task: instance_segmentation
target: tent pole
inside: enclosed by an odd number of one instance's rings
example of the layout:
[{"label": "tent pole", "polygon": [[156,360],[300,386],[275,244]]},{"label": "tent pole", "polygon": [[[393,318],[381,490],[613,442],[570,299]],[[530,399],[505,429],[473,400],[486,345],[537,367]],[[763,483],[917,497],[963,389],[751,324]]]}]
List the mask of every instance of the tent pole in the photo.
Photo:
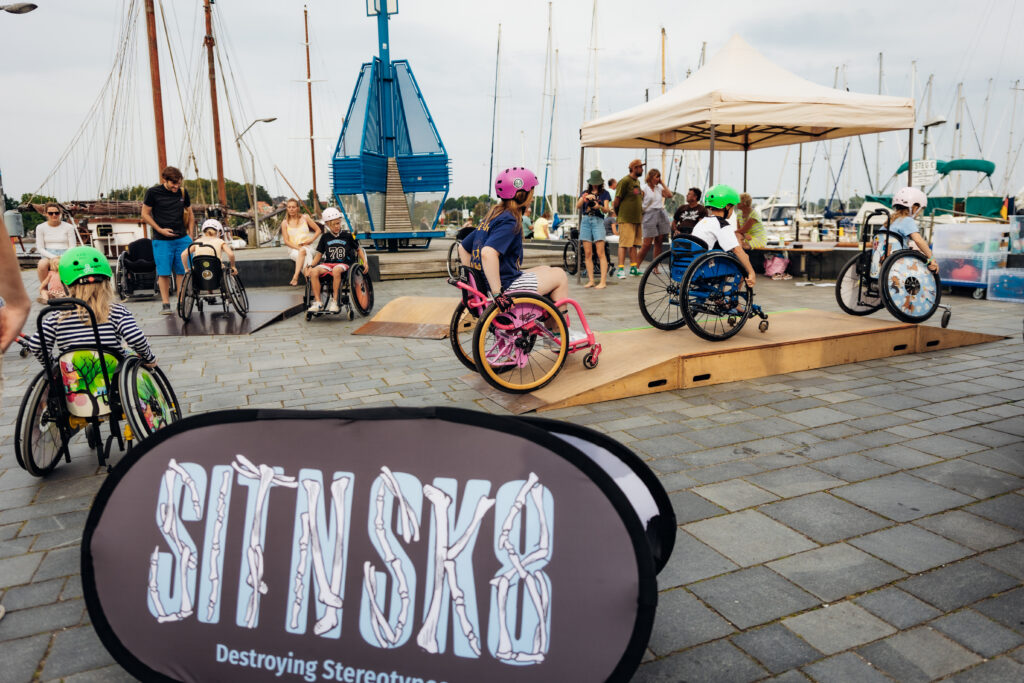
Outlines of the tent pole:
[{"label": "tent pole", "polygon": [[[582,258],[582,240],[578,239],[576,247],[577,253],[576,257],[577,269],[577,284],[582,283],[582,271],[583,267]],[[584,159],[585,147],[581,146],[580,153],[578,183],[578,187],[582,189],[584,174]],[[582,208],[577,210],[577,225],[582,235]]]},{"label": "tent pole", "polygon": [[798,173],[796,197],[797,197],[797,210],[802,212],[801,201],[802,164],[802,142],[798,146]]},{"label": "tent pole", "polygon": [[746,192],[747,190],[747,180],[748,158],[748,147],[746,143],[744,146],[744,154],[743,177],[743,191]]},{"label": "tent pole", "polygon": [[714,171],[715,131],[714,125],[711,123],[710,128],[709,177],[709,187],[713,186],[715,181]]},{"label": "tent pole", "polygon": [[912,177],[913,151],[913,146],[914,130],[912,126],[909,130],[908,153],[907,182],[907,186],[913,186]]}]

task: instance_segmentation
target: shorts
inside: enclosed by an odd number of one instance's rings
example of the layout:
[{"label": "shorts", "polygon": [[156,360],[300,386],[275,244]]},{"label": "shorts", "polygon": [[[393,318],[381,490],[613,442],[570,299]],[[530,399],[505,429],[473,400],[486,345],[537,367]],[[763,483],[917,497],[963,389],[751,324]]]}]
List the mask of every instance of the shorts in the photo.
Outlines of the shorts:
[{"label": "shorts", "polygon": [[668,236],[671,222],[667,213],[664,209],[658,208],[645,212],[643,216],[642,233],[643,238],[654,238],[660,235]]},{"label": "shorts", "polygon": [[524,291],[537,292],[539,287],[538,279],[536,274],[531,272],[522,272],[516,279],[512,281],[506,289],[506,291]]},{"label": "shorts", "polygon": [[165,277],[174,274],[184,275],[185,269],[181,259],[181,255],[193,241],[188,235],[171,240],[153,240],[152,245],[154,259],[158,276]]},{"label": "shorts", "polygon": [[604,218],[588,215],[583,215],[582,220],[580,234],[580,240],[586,242],[593,242],[604,241],[606,237]]},{"label": "shorts", "polygon": [[631,248],[635,246],[639,246],[641,228],[640,224],[619,222],[618,224],[619,234],[619,248]]},{"label": "shorts", "polygon": [[[59,257],[67,251],[66,249],[52,249],[50,250],[59,260]],[[51,260],[53,259],[49,259],[47,260]]]},{"label": "shorts", "polygon": [[[303,268],[307,268],[311,265],[315,249],[313,245],[306,245],[303,247],[305,250],[305,255],[303,264]],[[298,259],[299,255],[299,250],[295,249],[289,249],[289,257],[294,261]]]},{"label": "shorts", "polygon": [[319,275],[325,275],[332,274],[336,269],[343,273],[349,269],[349,265],[342,263],[320,263],[315,268],[315,269]]}]

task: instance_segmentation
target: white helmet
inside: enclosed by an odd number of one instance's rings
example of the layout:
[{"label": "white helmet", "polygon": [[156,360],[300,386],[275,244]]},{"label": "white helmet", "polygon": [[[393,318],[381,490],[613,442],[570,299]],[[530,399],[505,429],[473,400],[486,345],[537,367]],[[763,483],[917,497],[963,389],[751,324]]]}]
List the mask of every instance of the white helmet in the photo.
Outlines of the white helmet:
[{"label": "white helmet", "polygon": [[927,198],[924,192],[917,188],[913,187],[904,187],[896,192],[893,196],[892,203],[894,207],[901,206],[912,209],[914,205],[919,205],[923,210],[927,205]]},{"label": "white helmet", "polygon": [[205,220],[200,231],[204,232],[208,229],[213,229],[217,231],[218,235],[223,233],[224,228],[220,221],[216,219],[210,218]]},{"label": "white helmet", "polygon": [[322,214],[322,219],[325,223],[330,221],[343,218],[342,212],[337,208],[332,206],[325,209]]}]

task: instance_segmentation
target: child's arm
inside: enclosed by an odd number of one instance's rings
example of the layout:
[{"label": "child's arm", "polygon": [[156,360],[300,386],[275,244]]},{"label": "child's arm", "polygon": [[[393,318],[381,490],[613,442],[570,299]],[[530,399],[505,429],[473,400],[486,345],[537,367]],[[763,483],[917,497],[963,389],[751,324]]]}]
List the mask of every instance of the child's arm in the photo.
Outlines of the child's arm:
[{"label": "child's arm", "polygon": [[[52,354],[55,347],[56,331],[54,326],[55,322],[55,318],[53,314],[49,314],[43,321],[43,338],[46,343],[46,347]],[[43,347],[38,332],[28,337],[26,341],[26,346],[44,366],[48,365],[47,360],[43,355]]]},{"label": "child's arm", "polygon": [[746,253],[740,245],[732,249],[733,254],[738,258],[746,270],[748,274],[745,278],[745,281],[749,287],[754,287],[756,280],[756,275],[751,263]]},{"label": "child's arm", "polygon": [[232,274],[237,274],[238,272],[235,263],[235,256],[233,250],[227,242],[222,242],[222,251],[228,255]]},{"label": "child's arm", "polygon": [[120,306],[120,314],[114,324],[118,334],[139,356],[147,367],[155,367],[157,360],[146,337],[139,328],[134,318],[126,308]]},{"label": "child's arm", "polygon": [[181,257],[184,269],[186,270],[186,272],[190,270],[189,265],[189,256],[193,253],[195,248],[195,244],[191,244],[187,249],[182,252]]},{"label": "child's arm", "polygon": [[930,248],[919,232],[911,233],[910,238],[917,247],[928,259],[928,268],[933,272],[938,272],[938,266],[934,259]]}]

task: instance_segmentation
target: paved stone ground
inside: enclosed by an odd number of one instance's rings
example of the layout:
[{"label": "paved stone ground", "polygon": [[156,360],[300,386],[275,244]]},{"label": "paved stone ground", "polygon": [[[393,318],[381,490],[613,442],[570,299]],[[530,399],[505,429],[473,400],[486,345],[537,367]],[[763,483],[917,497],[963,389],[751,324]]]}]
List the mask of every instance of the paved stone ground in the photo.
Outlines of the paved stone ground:
[{"label": "paved stone ground", "polygon": [[[546,413],[607,432],[638,452],[660,476],[674,503],[679,523],[675,553],[659,577],[660,600],[655,627],[636,681],[872,680],[1024,680],[1024,350],[1020,334],[1024,306],[949,297],[954,306],[953,327],[1013,335],[1002,342],[622,400]],[[153,338],[154,347],[189,413],[237,407],[334,408],[371,405],[455,405],[497,413],[503,410],[465,385],[447,342],[349,336],[359,321],[293,318],[249,337]],[[105,477],[80,442],[74,459],[43,482],[26,475],[15,463],[12,444],[17,406],[37,365],[8,352],[0,422],[0,599],[9,612],[0,623],[0,681],[126,680],[95,637],[82,601],[78,562],[81,531],[92,497]],[[598,331],[641,326],[634,278],[599,292],[575,288]],[[769,281],[758,284],[760,302],[770,311],[806,306],[835,310],[833,290]],[[448,295],[451,289],[439,279],[385,282],[377,287],[377,306],[400,294]],[[154,303],[132,304],[142,318],[156,315]],[[685,330],[664,334],[668,344]]]}]

